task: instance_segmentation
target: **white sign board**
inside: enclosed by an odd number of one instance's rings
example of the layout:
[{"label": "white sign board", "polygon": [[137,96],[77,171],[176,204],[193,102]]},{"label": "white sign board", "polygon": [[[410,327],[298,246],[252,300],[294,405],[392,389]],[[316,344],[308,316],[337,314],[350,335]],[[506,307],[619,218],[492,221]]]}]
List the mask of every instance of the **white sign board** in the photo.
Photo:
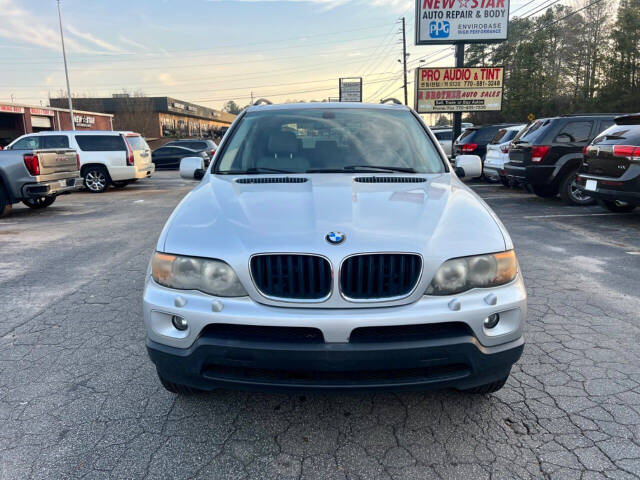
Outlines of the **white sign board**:
[{"label": "white sign board", "polygon": [[500,111],[502,107],[504,68],[500,67],[446,68],[435,67],[437,68],[416,68],[416,86],[415,109],[418,113],[449,113],[483,111]]},{"label": "white sign board", "polygon": [[416,45],[421,45],[463,42],[465,43],[502,41],[507,39],[510,0],[416,0]]},{"label": "white sign board", "polygon": [[341,78],[339,81],[339,102],[362,102],[362,78]]}]

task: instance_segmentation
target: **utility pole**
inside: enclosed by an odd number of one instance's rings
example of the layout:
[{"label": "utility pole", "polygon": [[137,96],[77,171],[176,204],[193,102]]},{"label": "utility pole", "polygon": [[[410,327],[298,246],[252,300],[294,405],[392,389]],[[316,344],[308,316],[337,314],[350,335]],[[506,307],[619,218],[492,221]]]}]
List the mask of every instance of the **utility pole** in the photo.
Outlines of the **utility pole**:
[{"label": "utility pole", "polygon": [[251,93],[251,100],[250,105],[253,105],[254,101],[254,95],[252,90]]},{"label": "utility pole", "polygon": [[402,17],[402,32],[403,52],[403,56],[402,63],[403,67],[404,101],[405,105],[408,105],[408,96],[407,73],[407,63],[406,40],[406,30],[405,17]]},{"label": "utility pole", "polygon": [[69,108],[71,124],[71,129],[75,130],[74,114],[73,109],[69,78],[65,47],[64,42],[63,30],[62,25],[60,4],[60,0],[57,0],[57,4],[59,17],[59,22],[61,39],[63,58],[65,70]]},{"label": "utility pole", "polygon": [[[462,116],[462,112],[455,112],[453,115],[453,125],[452,148],[452,155],[454,151],[453,146],[455,140],[461,135]],[[464,51],[465,43],[455,43],[455,66],[458,68],[464,68]]]}]

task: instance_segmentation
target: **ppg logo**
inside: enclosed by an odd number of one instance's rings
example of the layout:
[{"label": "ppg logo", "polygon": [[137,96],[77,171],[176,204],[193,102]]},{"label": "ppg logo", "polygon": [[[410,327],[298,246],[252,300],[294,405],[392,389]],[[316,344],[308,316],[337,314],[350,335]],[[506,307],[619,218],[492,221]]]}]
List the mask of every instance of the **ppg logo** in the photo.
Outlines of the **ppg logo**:
[{"label": "ppg logo", "polygon": [[429,24],[429,34],[430,38],[445,38],[449,37],[450,33],[450,23],[447,21],[443,21],[437,20],[439,21],[431,21]]}]

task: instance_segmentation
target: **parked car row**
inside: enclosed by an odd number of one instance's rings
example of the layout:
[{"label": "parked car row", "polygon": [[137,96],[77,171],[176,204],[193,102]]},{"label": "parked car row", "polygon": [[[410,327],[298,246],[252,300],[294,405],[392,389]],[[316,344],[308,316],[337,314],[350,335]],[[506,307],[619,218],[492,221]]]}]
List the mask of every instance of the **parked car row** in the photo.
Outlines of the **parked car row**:
[{"label": "parked car row", "polygon": [[640,114],[625,115],[619,114],[580,114],[539,119],[527,125],[492,125],[472,127],[463,132],[453,145],[454,156],[473,154],[480,156],[483,161],[483,177],[489,181],[500,181],[506,186],[520,185],[543,198],[560,196],[566,204],[578,206],[591,205],[597,203],[610,211],[619,212],[631,211],[640,204]]},{"label": "parked car row", "polygon": [[84,187],[91,193],[103,193],[110,186],[121,189],[133,182],[152,176],[156,168],[177,168],[182,158],[189,157],[200,158],[202,169],[207,167],[217,147],[212,140],[187,139],[170,142],[152,153],[148,144],[140,134],[128,131],[48,131],[23,135],[9,143],[0,153],[0,216],[6,215],[15,203],[22,202],[30,208],[45,208],[53,203],[58,195],[71,192]]},{"label": "parked car row", "polygon": [[208,166],[215,153],[217,146],[213,140],[207,139],[200,140],[194,139],[182,139],[180,140],[172,141],[153,151],[152,156],[152,160],[157,169],[178,169],[182,159],[189,157],[202,157],[204,164],[204,169]]}]

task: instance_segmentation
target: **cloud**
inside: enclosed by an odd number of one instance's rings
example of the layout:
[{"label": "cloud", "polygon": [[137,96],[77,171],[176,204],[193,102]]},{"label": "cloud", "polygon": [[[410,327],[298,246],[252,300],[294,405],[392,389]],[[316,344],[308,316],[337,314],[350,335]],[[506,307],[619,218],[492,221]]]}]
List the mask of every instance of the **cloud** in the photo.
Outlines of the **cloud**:
[{"label": "cloud", "polygon": [[316,4],[322,6],[328,10],[349,3],[365,3],[370,6],[376,6],[396,8],[407,8],[413,5],[413,0],[206,0],[210,2],[219,2],[224,1],[233,2],[256,3],[274,2],[285,3],[301,3]]},{"label": "cloud", "polygon": [[[47,24],[37,18],[34,14],[15,4],[13,0],[0,0],[0,8],[2,23],[0,30],[0,38],[6,38],[16,43],[22,43],[59,51],[61,46],[59,29],[57,25],[57,18],[51,18]],[[88,33],[82,32],[66,25],[65,31],[71,33],[65,39],[65,44],[68,50],[84,53],[100,53],[121,51],[116,47]],[[102,49],[100,52],[87,47],[85,43],[79,42],[78,38],[85,40]]]},{"label": "cloud", "polygon": [[149,47],[134,40],[126,37],[122,35],[119,36],[119,41],[130,46],[132,46],[139,49],[146,50],[150,50],[150,48]]},{"label": "cloud", "polygon": [[92,43],[97,46],[102,48],[107,51],[114,52],[122,53],[124,51],[119,48],[105,41],[100,39],[89,33],[80,31],[71,25],[66,23],[65,28],[66,30],[73,35],[80,38]]},{"label": "cloud", "polygon": [[157,78],[159,82],[163,85],[168,86],[173,86],[176,84],[175,80],[170,74],[165,72],[166,73],[161,73]]}]

